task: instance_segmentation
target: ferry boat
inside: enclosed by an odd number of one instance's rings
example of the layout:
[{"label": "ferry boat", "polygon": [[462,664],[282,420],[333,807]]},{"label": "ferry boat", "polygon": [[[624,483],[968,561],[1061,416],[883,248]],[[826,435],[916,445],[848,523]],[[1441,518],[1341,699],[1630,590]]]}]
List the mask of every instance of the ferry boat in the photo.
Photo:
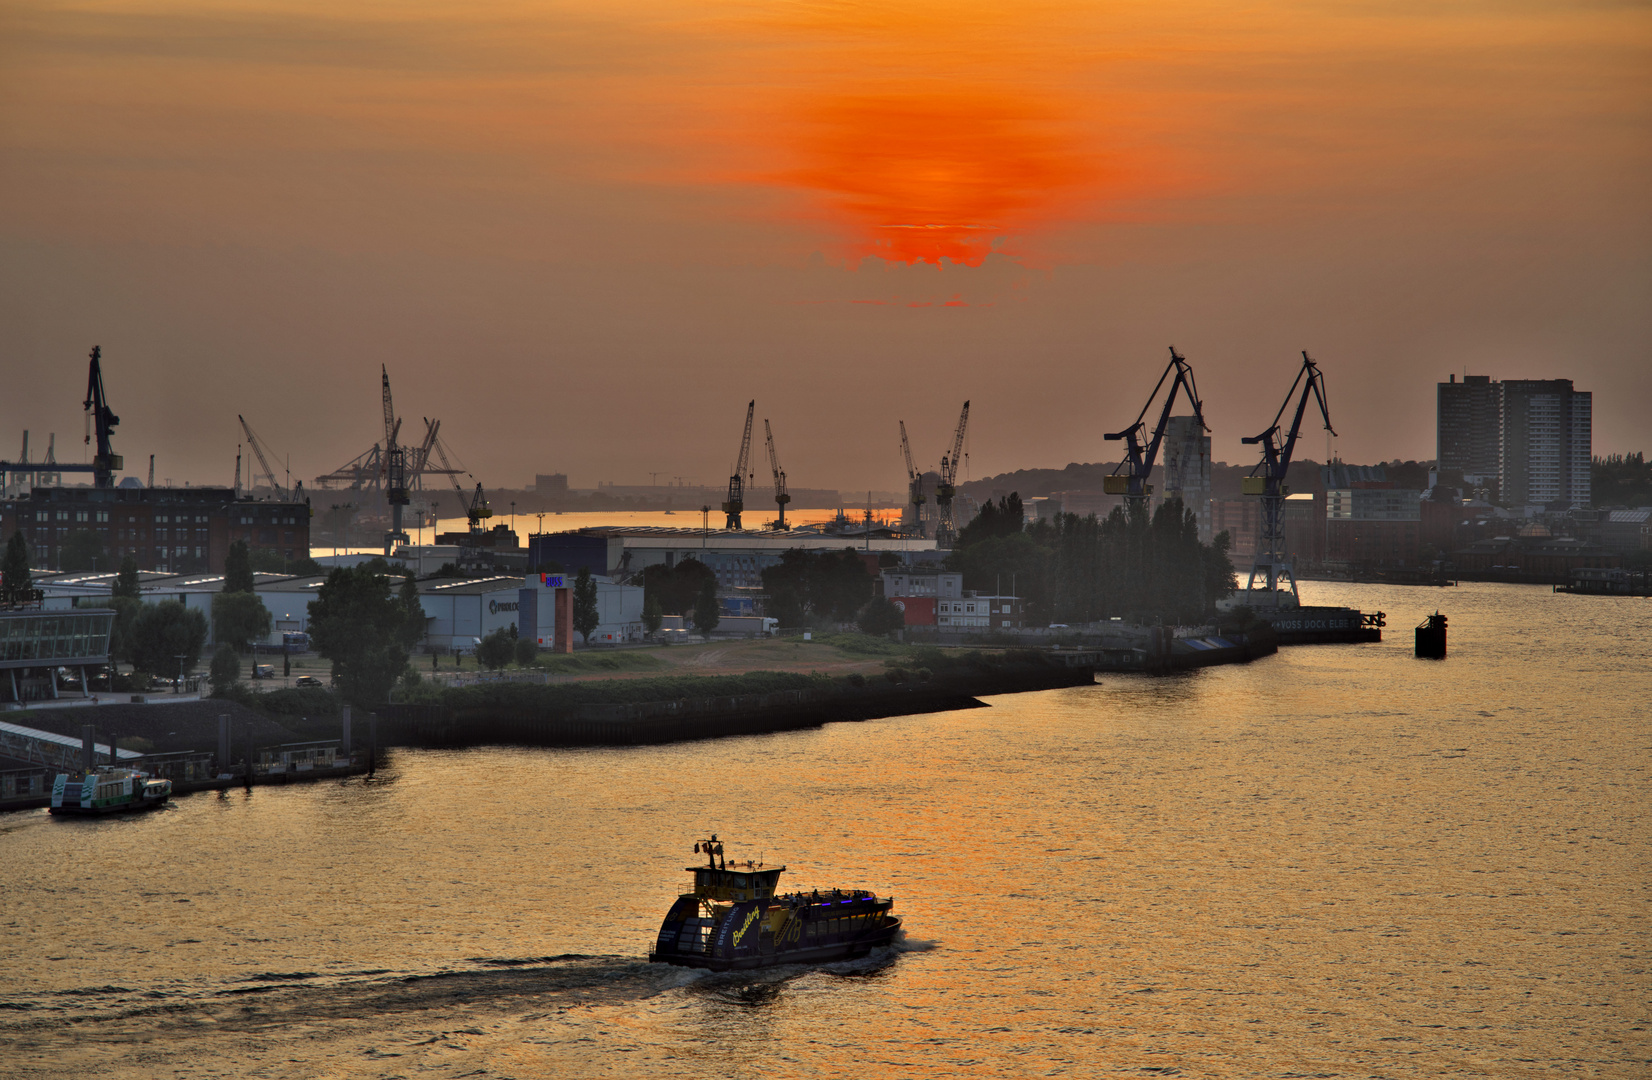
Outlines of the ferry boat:
[{"label": "ferry boat", "polygon": [[99,815],[148,809],[160,806],[167,802],[172,792],[172,780],[154,779],[139,771],[126,769],[97,772],[76,780],[68,774],[58,774],[54,782],[49,813],[56,815]]},{"label": "ferry boat", "polygon": [[649,955],[649,961],[718,971],[741,970],[785,964],[823,963],[864,956],[875,948],[888,945],[901,927],[901,920],[892,914],[893,898],[878,898],[869,891],[836,889],[779,893],[776,884],[785,867],[766,868],[751,862],[728,864],[721,858],[724,845],[713,838],[697,843],[694,851],[707,855],[707,865],[686,868],[694,877],[694,892],[681,894],[666,915]]}]

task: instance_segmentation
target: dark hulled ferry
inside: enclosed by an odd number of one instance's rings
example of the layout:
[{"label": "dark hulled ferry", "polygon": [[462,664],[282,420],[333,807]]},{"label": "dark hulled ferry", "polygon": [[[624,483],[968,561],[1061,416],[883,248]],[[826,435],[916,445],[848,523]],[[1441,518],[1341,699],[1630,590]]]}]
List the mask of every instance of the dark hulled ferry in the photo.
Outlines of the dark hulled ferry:
[{"label": "dark hulled ferry", "polygon": [[729,865],[721,859],[722,845],[714,836],[694,849],[707,855],[708,865],[687,868],[694,876],[694,892],[681,894],[666,916],[649,955],[650,961],[722,971],[748,969],[783,964],[828,962],[864,956],[874,948],[889,944],[901,926],[900,919],[892,914],[893,898],[879,898],[864,889],[777,893],[777,882],[785,867],[766,868],[750,862]]}]

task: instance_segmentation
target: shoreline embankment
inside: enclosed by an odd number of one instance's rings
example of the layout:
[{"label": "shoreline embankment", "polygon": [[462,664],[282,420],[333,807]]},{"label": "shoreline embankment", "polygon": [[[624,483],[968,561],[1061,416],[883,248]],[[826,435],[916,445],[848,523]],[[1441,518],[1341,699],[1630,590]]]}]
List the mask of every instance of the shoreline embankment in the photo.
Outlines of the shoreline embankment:
[{"label": "shoreline embankment", "polygon": [[452,747],[493,744],[547,746],[611,746],[644,745],[805,729],[833,722],[850,722],[984,706],[979,697],[1095,684],[1096,654],[1074,653],[1046,663],[967,673],[952,673],[902,681],[822,679],[820,685],[758,693],[681,697],[668,700],[581,703],[569,706],[535,702],[530,694],[511,695],[516,699],[453,705],[391,704],[375,710],[380,719],[379,737],[385,745]]}]

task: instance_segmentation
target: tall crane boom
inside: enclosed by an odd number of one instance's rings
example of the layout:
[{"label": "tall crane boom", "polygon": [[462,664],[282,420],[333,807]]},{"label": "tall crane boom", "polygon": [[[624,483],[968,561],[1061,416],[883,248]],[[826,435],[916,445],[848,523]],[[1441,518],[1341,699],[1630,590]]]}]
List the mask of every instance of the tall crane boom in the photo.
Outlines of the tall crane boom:
[{"label": "tall crane boom", "polygon": [[765,432],[768,455],[774,480],[775,498],[778,509],[778,516],[772,527],[777,531],[786,530],[785,515],[785,507],[792,500],[786,488],[786,476],[778,460],[769,420],[765,418]]},{"label": "tall crane boom", "polygon": [[925,497],[922,491],[922,477],[914,465],[904,421],[900,421],[901,448],[909,479],[909,502],[913,508],[913,512],[919,539],[927,536],[923,512]]},{"label": "tall crane boom", "polygon": [[[1256,589],[1258,576],[1264,578],[1267,595],[1263,603],[1273,606],[1280,605],[1280,583],[1282,578],[1289,577],[1293,603],[1300,603],[1293,567],[1286,548],[1282,521],[1283,503],[1290,490],[1284,485],[1310,396],[1317,400],[1326,431],[1336,434],[1330,420],[1323,376],[1314,360],[1303,350],[1303,364],[1271,425],[1257,436],[1241,438],[1242,444],[1262,446],[1262,460],[1242,482],[1242,493],[1262,497],[1261,528],[1257,554],[1247,586],[1248,594]],[[1281,421],[1299,387],[1301,391],[1291,425],[1282,445],[1279,441]]]},{"label": "tall crane boom", "polygon": [[969,414],[970,402],[966,399],[960,415],[951,452],[941,460],[940,476],[936,496],[939,518],[936,532],[937,546],[943,549],[951,549],[957,533],[953,508],[953,499],[956,492],[955,480],[963,452],[965,435]]},{"label": "tall crane boom", "polygon": [[740,450],[736,466],[729,479],[728,496],[722,507],[727,517],[725,528],[731,530],[742,529],[741,516],[743,508],[743,494],[748,472],[755,403],[753,399],[748,405]]},{"label": "tall crane boom", "polygon": [[265,476],[278,499],[286,500],[287,496],[282,486],[277,480],[260,441],[256,436],[242,415],[238,414],[238,419],[246,436],[248,442]]},{"label": "tall crane boom", "polygon": [[385,471],[385,495],[391,510],[391,529],[384,536],[386,556],[392,553],[397,542],[406,543],[411,539],[402,528],[402,508],[410,503],[407,479],[406,452],[397,445],[400,421],[395,417],[387,368],[381,364],[382,396],[386,437],[383,459]]},{"label": "tall crane boom", "polygon": [[382,401],[385,433],[385,449],[394,449],[396,445],[397,425],[393,407],[391,389],[386,366],[381,364]]},{"label": "tall crane boom", "polygon": [[[96,453],[93,459],[94,487],[108,488],[113,486],[112,474],[124,468],[123,456],[112,453],[111,430],[121,422],[107,405],[101,372],[101,348],[95,345],[90,355],[87,395],[83,407],[90,415],[96,430]],[[91,434],[88,433],[86,441],[91,443]]]},{"label": "tall crane boom", "polygon": [[[1191,367],[1171,345],[1171,359],[1133,424],[1122,431],[1104,434],[1107,441],[1126,440],[1126,453],[1113,474],[1104,479],[1104,492],[1125,495],[1127,510],[1133,517],[1144,516],[1152,489],[1148,482],[1179,390],[1186,389],[1199,427],[1207,430]],[[1143,421],[1167,379],[1172,380],[1156,425],[1150,434]],[[1121,475],[1119,469],[1128,470]]]}]

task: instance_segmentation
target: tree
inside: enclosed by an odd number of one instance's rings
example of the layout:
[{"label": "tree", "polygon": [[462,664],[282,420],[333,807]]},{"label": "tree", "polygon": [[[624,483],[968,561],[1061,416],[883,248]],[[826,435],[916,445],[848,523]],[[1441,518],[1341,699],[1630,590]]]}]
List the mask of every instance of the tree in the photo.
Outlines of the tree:
[{"label": "tree", "polygon": [[411,572],[406,572],[398,594],[398,601],[403,611],[403,624],[399,639],[401,644],[410,651],[420,642],[425,639],[427,632],[427,620],[418,592],[416,580]]},{"label": "tree", "polygon": [[657,633],[663,624],[663,613],[658,596],[645,596],[642,614],[642,619],[645,630],[648,634]]},{"label": "tree", "polygon": [[272,628],[272,617],[259,596],[251,592],[226,592],[215,594],[212,599],[212,619],[214,640],[222,644],[228,644],[244,653],[255,640],[267,638]]},{"label": "tree", "polygon": [[646,602],[649,595],[658,598],[664,614],[684,615],[691,609],[705,582],[709,579],[715,586],[716,576],[709,566],[693,558],[685,558],[673,567],[656,564],[645,567],[642,575]]},{"label": "tree", "polygon": [[514,658],[517,664],[522,667],[527,667],[532,664],[538,653],[538,646],[535,638],[527,636],[519,636],[514,644]]},{"label": "tree", "polygon": [[99,568],[108,569],[110,561],[101,534],[87,529],[76,529],[68,534],[59,548],[59,569],[68,572],[82,572],[95,570]]},{"label": "tree", "polygon": [[222,593],[254,593],[255,580],[247,543],[243,540],[237,540],[230,545],[225,557],[225,578]]},{"label": "tree", "polygon": [[501,627],[481,638],[476,650],[478,662],[482,667],[491,670],[497,670],[509,663],[514,654],[515,645],[507,627]]},{"label": "tree", "polygon": [[8,594],[32,588],[29,564],[29,554],[26,540],[21,530],[17,530],[8,540],[3,562],[0,562],[0,580]]},{"label": "tree", "polygon": [[236,650],[227,643],[219,646],[210,664],[209,677],[215,693],[221,694],[239,680],[240,674],[240,661]]},{"label": "tree", "polygon": [[407,666],[410,610],[407,604],[390,590],[390,567],[381,558],[353,567],[334,567],[309,606],[311,643],[331,664],[333,678],[346,700],[363,706],[387,701],[389,690]]},{"label": "tree", "polygon": [[709,579],[704,582],[694,605],[694,626],[708,639],[720,621],[720,612],[715,579]]},{"label": "tree", "polygon": [[905,626],[905,616],[903,610],[890,600],[883,597],[874,597],[861,610],[857,619],[858,628],[864,633],[875,636],[885,636],[902,630]]},{"label": "tree", "polygon": [[582,566],[575,580],[572,592],[572,622],[574,629],[582,635],[586,644],[600,623],[600,614],[597,602],[598,591],[596,582],[592,578],[588,568]]},{"label": "tree", "polygon": [[111,597],[110,606],[116,613],[111,632],[110,653],[112,661],[132,660],[135,639],[134,632],[137,620],[146,605],[140,599],[123,595],[116,595]]},{"label": "tree", "polygon": [[111,593],[112,598],[128,598],[141,601],[141,581],[136,561],[133,555],[126,555],[122,561],[116,578],[112,586]]},{"label": "tree", "polygon": [[207,620],[200,610],[188,609],[179,601],[167,600],[159,603],[143,605],[133,621],[128,649],[131,660],[137,670],[156,676],[170,677],[193,668],[198,661],[207,636]]}]

